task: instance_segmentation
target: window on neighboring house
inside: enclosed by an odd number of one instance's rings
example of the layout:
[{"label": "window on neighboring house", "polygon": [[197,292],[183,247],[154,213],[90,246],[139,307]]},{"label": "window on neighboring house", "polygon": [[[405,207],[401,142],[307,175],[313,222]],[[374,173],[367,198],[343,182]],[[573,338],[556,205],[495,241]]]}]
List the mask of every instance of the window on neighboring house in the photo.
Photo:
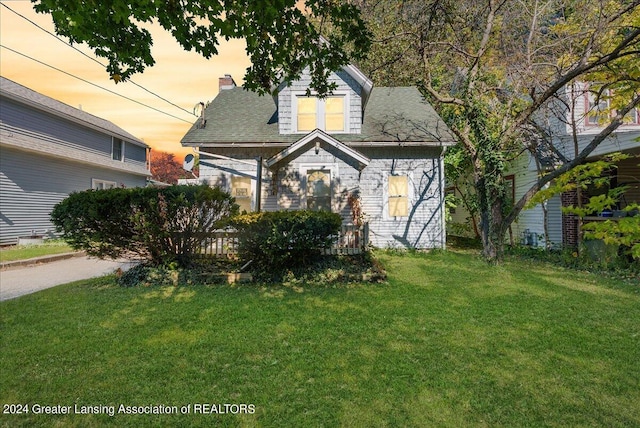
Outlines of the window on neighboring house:
[{"label": "window on neighboring house", "polygon": [[249,177],[233,176],[231,179],[231,194],[235,199],[240,208],[240,212],[244,211],[249,212],[251,211],[251,178]]},{"label": "window on neighboring house", "polygon": [[331,171],[324,169],[319,169],[315,170],[307,170],[307,193],[306,195],[307,209],[314,210],[318,210],[331,211]]},{"label": "window on neighboring house", "polygon": [[114,160],[121,161],[123,160],[124,150],[124,141],[120,139],[113,137],[112,140],[112,159]]},{"label": "window on neighboring house", "polygon": [[623,119],[623,123],[628,124],[640,124],[640,111],[637,107],[625,115]]},{"label": "window on neighboring house", "polygon": [[447,200],[451,203],[447,205],[450,214],[456,214],[456,207],[455,203],[456,197],[456,192],[455,187],[448,187],[445,189],[445,193]]},{"label": "window on neighboring house", "polygon": [[318,128],[327,132],[340,132],[345,131],[345,108],[346,96],[328,96],[324,99],[320,99],[315,97],[296,96],[296,132],[308,132]]},{"label": "window on neighboring house", "polygon": [[586,124],[596,126],[605,123],[610,118],[609,101],[609,92],[606,89],[599,94],[589,91],[587,94],[587,109]]},{"label": "window on neighboring house", "polygon": [[[591,126],[606,125],[614,114],[616,113],[610,109],[610,91],[605,90],[599,95],[593,92],[588,92],[587,99],[587,109],[586,124]],[[624,124],[640,124],[640,112],[637,108],[632,110],[624,116],[623,121]]]},{"label": "window on neighboring house", "polygon": [[408,193],[409,195],[408,176],[388,176],[388,196],[389,216],[394,216],[403,217],[408,216],[409,208]]},{"label": "window on neighboring house", "polygon": [[92,179],[92,184],[91,188],[94,190],[100,190],[111,189],[116,188],[117,184],[116,182],[99,179]]},{"label": "window on neighboring house", "polygon": [[504,177],[505,183],[506,203],[508,207],[513,207],[515,203],[515,175],[508,175]]}]

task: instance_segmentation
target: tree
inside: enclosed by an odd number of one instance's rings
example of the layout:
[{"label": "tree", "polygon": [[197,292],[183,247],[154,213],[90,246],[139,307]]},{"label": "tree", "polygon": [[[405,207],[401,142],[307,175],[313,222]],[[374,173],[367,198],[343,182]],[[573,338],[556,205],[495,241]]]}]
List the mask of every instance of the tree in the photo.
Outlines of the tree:
[{"label": "tree", "polygon": [[170,184],[177,184],[179,178],[193,178],[191,174],[184,170],[182,164],[176,159],[174,154],[165,152],[157,152],[153,151],[151,161],[151,171],[153,179],[162,182]]},{"label": "tree", "polygon": [[[502,255],[506,232],[529,200],[545,185],[583,162],[594,149],[621,124],[625,115],[640,103],[640,1],[534,0],[427,0],[403,0],[371,3],[363,1],[355,1],[362,9],[365,20],[370,23],[375,39],[369,59],[363,67],[377,83],[392,84],[417,83],[458,138],[467,162],[476,197],[484,256],[490,260],[499,260]],[[549,141],[537,124],[540,118],[552,111],[551,105],[564,102],[563,89],[579,80],[597,82],[596,95],[613,94],[612,104],[616,109],[609,123],[584,147],[539,178],[512,207],[507,202],[504,172],[509,163],[528,150],[535,154],[537,141]],[[565,116],[567,108],[559,113]]]},{"label": "tree", "polygon": [[[92,0],[80,2],[76,0],[32,0],[37,12],[51,14],[57,34],[67,37],[71,43],[87,43],[97,55],[108,60],[107,72],[116,83],[122,81],[154,64],[154,59],[151,53],[152,37],[143,25],[155,20],[179,42],[186,51],[194,50],[207,58],[216,54],[220,39],[245,38],[246,50],[252,64],[247,70],[245,77],[245,87],[266,94],[282,79],[292,80],[299,77],[305,67],[310,67],[313,87],[322,95],[334,86],[327,82],[328,74],[353,59],[361,59],[370,45],[370,37],[357,8],[344,2],[333,0],[221,0],[217,1],[195,0],[113,0],[106,2]],[[324,34],[330,44],[320,40]]]}]

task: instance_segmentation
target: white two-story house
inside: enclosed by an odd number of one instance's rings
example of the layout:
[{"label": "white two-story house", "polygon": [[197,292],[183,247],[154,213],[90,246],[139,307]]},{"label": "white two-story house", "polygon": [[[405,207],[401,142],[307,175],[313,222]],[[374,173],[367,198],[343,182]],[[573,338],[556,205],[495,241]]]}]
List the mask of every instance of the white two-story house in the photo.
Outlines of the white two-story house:
[{"label": "white two-story house", "polygon": [[317,97],[309,88],[310,76],[304,73],[299,81],[281,83],[273,92],[273,96],[261,96],[238,87],[229,74],[220,79],[219,93],[208,105],[200,118],[182,139],[182,145],[198,149],[200,154],[200,180],[227,190],[234,196],[242,209],[249,211],[307,209],[328,210],[342,214],[344,224],[366,221],[369,231],[369,242],[378,247],[441,248],[445,246],[443,155],[446,147],[455,143],[452,133],[415,87],[373,87],[372,82],[355,66],[349,65],[331,74],[330,80],[338,86],[325,98]]}]

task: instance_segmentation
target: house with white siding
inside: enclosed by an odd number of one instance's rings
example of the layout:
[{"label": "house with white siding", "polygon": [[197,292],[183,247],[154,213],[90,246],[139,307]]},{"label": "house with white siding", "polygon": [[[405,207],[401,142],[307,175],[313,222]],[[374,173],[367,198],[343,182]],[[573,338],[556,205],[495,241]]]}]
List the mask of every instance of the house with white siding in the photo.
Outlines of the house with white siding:
[{"label": "house with white siding", "polygon": [[455,143],[452,133],[415,87],[377,87],[355,66],[349,65],[331,74],[330,80],[337,86],[327,97],[318,97],[310,87],[310,76],[306,71],[298,81],[280,83],[271,96],[261,96],[237,86],[230,75],[220,78],[218,95],[205,108],[201,117],[183,137],[181,144],[198,150],[200,157],[200,180],[230,191],[243,210],[247,211],[308,209],[327,210],[341,214],[344,224],[365,221],[368,225],[370,244],[380,247],[417,248],[441,248],[445,246],[443,153],[447,147]]},{"label": "house with white siding", "polygon": [[145,186],[150,175],[148,162],[149,148],[145,143],[114,124],[34,91],[8,79],[0,76],[0,245],[16,244],[19,237],[42,236],[53,236],[54,229],[49,217],[53,206],[72,192],[93,189]]},{"label": "house with white siding", "polygon": [[[514,201],[519,200],[548,168],[552,168],[572,159],[590,143],[609,123],[614,112],[610,108],[606,93],[596,102],[597,96],[587,83],[579,82],[562,89],[557,100],[536,118],[540,129],[545,129],[546,141],[539,141],[538,150],[543,150],[547,155],[534,157],[530,151],[526,151],[512,163],[505,177],[511,190],[511,196]],[[572,191],[555,196],[544,205],[538,205],[522,212],[516,222],[511,226],[510,235],[514,243],[536,246],[575,246],[579,242],[578,229],[578,220],[576,216],[562,213],[562,206],[577,205],[577,191]],[[613,153],[619,152],[640,157],[640,109],[634,109],[626,116],[623,124],[600,144],[587,158],[586,162],[595,161]],[[626,186],[626,190],[614,215],[627,215],[621,210],[627,205],[640,202],[640,159],[636,157],[620,161],[610,173],[611,187]],[[469,213],[457,206],[453,222],[467,224],[467,236],[474,236]],[[585,203],[589,197],[607,190],[590,188],[580,194]],[[585,220],[600,221],[608,218],[595,215]]]}]

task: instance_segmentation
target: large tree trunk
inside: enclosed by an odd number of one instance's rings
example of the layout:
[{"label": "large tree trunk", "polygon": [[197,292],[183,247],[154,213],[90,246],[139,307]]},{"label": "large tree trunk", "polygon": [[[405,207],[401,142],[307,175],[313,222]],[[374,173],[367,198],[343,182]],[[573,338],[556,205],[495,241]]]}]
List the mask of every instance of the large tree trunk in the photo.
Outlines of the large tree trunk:
[{"label": "large tree trunk", "polygon": [[483,246],[483,256],[489,263],[498,263],[503,259],[505,236],[509,225],[505,225],[503,214],[503,206],[504,202],[498,190],[495,186],[487,186],[485,176],[482,172],[476,171],[476,180],[475,185],[479,200],[480,230],[481,241]]}]

